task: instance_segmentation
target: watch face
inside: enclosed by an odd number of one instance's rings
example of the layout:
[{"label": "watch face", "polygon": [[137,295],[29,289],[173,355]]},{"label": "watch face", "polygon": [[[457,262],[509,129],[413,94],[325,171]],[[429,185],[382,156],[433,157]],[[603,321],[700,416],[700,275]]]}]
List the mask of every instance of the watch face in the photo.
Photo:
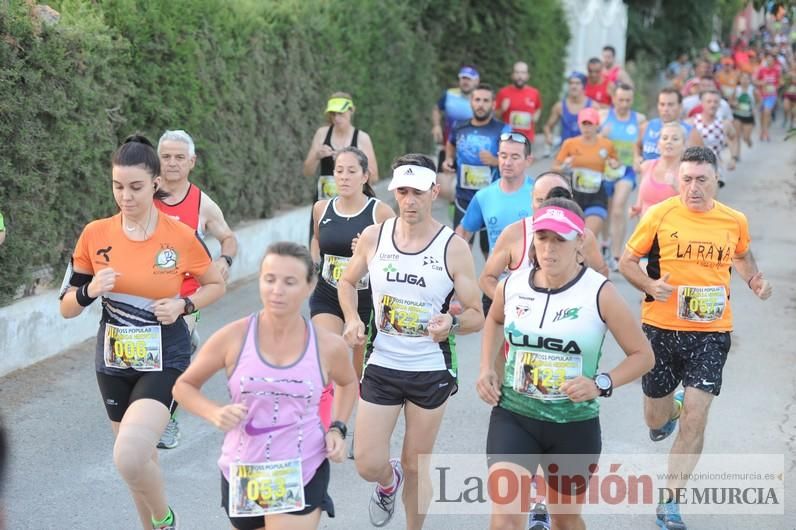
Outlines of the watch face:
[{"label": "watch face", "polygon": [[611,380],[606,374],[600,374],[595,378],[595,382],[599,389],[606,390],[611,387]]}]

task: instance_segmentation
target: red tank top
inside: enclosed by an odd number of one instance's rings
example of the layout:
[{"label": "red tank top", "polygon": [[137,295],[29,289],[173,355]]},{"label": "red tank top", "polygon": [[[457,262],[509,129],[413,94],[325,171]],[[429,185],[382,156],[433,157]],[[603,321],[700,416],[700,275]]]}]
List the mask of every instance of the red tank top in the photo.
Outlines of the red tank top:
[{"label": "red tank top", "polygon": [[[196,186],[191,184],[187,193],[181,201],[173,205],[170,205],[158,200],[155,201],[156,207],[162,212],[178,220],[199,232],[199,214],[201,203],[201,199],[202,191]],[[197,291],[200,285],[196,279],[190,275],[186,273],[180,292],[180,297],[186,297],[192,295]]]},{"label": "red tank top", "polygon": [[585,94],[587,97],[600,104],[607,105],[611,105],[612,101],[611,96],[608,92],[609,79],[603,79],[602,83],[592,84],[587,83],[585,87]]}]

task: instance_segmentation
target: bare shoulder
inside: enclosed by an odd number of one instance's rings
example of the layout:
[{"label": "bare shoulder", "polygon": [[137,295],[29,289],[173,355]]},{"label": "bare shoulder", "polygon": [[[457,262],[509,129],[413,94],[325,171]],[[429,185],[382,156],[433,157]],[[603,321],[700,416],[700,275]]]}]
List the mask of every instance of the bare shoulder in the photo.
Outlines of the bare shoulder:
[{"label": "bare shoulder", "polygon": [[383,201],[379,201],[376,206],[376,218],[378,223],[381,223],[385,220],[396,216],[394,210],[387,204]]}]

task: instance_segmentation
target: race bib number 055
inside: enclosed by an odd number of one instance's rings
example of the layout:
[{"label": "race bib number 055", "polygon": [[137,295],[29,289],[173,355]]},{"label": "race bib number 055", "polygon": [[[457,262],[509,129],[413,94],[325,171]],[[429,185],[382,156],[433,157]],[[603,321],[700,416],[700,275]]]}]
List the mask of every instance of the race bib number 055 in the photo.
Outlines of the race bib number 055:
[{"label": "race bib number 055", "polygon": [[[322,278],[333,287],[336,287],[342,275],[351,259],[350,257],[344,257],[327,254],[324,257],[321,273]],[[363,278],[359,280],[355,286],[357,290],[366,290],[369,286],[369,275],[366,274]]]},{"label": "race bib number 055", "polygon": [[428,325],[432,315],[432,304],[430,303],[398,298],[384,294],[378,297],[377,313],[378,317],[377,321],[379,332],[394,336],[419,337],[428,335]]},{"label": "race bib number 055", "polygon": [[301,459],[287,460],[258,464],[234,463],[230,465],[229,482],[229,515],[239,517],[251,517],[304,510],[305,504]]},{"label": "race bib number 055", "polygon": [[132,368],[138,371],[162,371],[162,350],[161,329],[159,325],[136,327],[125,327],[106,324],[103,352],[105,367],[123,369]]},{"label": "race bib number 055", "polygon": [[560,387],[564,382],[582,375],[582,356],[573,354],[546,352],[536,352],[524,350],[517,350],[515,355],[514,378],[513,387],[515,391],[531,398],[546,401],[560,401],[569,399],[567,395],[561,391]]},{"label": "race bib number 055", "polygon": [[710,322],[722,319],[726,304],[726,292],[724,286],[707,286],[703,287],[689,286],[679,286],[677,299],[678,301],[678,317],[681,319],[694,322]]}]

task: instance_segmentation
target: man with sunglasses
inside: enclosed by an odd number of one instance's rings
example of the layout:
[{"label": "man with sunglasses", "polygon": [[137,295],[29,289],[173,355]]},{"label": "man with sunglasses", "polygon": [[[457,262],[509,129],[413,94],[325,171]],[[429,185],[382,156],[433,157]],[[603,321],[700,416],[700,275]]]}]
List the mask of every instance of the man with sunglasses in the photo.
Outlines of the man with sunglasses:
[{"label": "man with sunglasses", "polygon": [[[529,197],[533,188],[533,181],[526,175],[526,170],[533,162],[531,143],[525,135],[519,131],[503,132],[499,138],[498,163],[499,179],[476,193],[469,205],[460,224],[456,228],[456,233],[467,240],[476,232],[485,228],[488,239],[490,254],[503,230],[514,222],[530,216],[532,212]],[[490,297],[483,295],[482,300],[484,313],[487,314],[492,301]]]}]

